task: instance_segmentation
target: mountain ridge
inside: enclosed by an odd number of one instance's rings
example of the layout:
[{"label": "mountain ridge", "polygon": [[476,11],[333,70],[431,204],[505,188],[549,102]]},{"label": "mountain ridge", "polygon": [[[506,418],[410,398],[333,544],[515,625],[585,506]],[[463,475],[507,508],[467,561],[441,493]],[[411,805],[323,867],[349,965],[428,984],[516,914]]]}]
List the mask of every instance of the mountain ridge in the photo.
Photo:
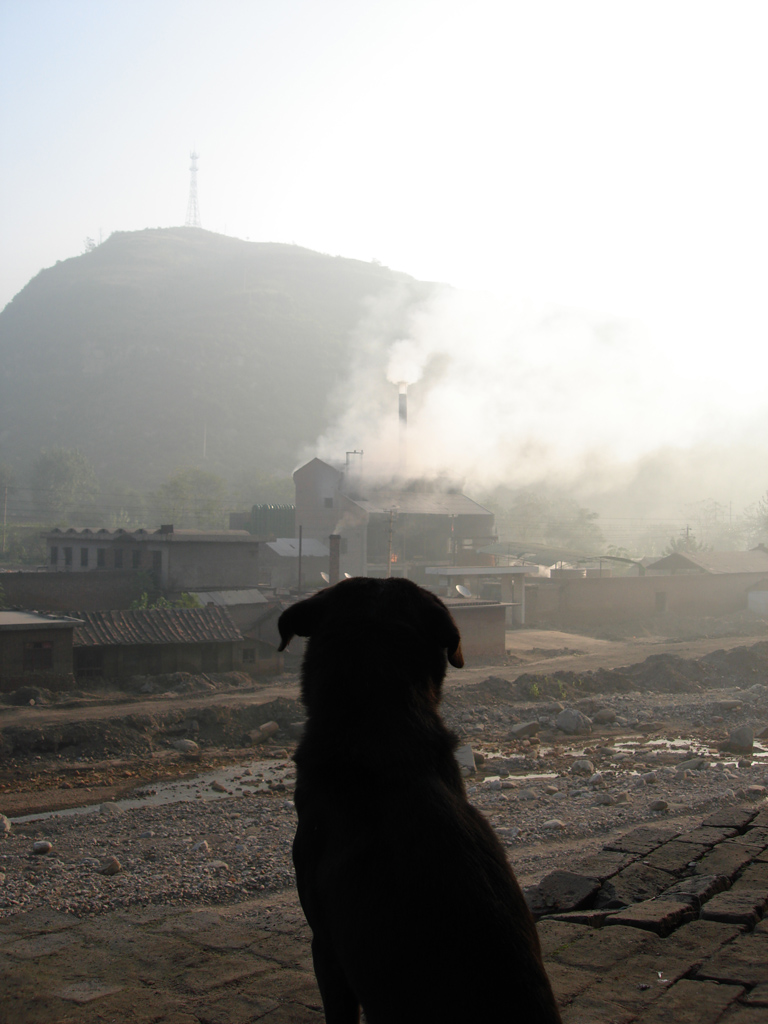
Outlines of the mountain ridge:
[{"label": "mountain ridge", "polygon": [[94,249],[40,271],[0,313],[0,359],[3,363],[0,396],[0,457],[24,480],[41,449],[56,446],[79,449],[92,461],[98,476],[143,488],[155,486],[179,469],[197,465],[230,480],[247,467],[267,472],[290,472],[304,450],[326,429],[334,415],[334,401],[356,344],[355,331],[371,302],[399,289],[403,308],[428,296],[434,286],[377,264],[321,254],[295,245],[245,241],[194,228],[169,228],[115,233]]}]

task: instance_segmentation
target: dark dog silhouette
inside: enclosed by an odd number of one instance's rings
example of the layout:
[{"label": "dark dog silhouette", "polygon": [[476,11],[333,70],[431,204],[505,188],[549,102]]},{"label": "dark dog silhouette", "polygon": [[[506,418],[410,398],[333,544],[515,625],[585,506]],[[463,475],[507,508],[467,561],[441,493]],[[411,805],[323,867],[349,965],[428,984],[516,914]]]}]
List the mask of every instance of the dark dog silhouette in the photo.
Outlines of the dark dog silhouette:
[{"label": "dark dog silhouette", "polygon": [[543,963],[535,926],[502,847],[485,818],[468,802],[454,753],[457,741],[437,713],[447,661],[458,668],[463,665],[459,632],[445,605],[435,596],[405,579],[351,578],[290,606],[279,618],[282,651],[294,635],[308,637],[302,672],[302,698],[308,713],[305,732],[296,752],[298,825],[293,850],[299,895],[312,934],[313,961],[328,1024],[355,1024],[363,1007],[368,1024],[558,1024],[560,1018]]}]

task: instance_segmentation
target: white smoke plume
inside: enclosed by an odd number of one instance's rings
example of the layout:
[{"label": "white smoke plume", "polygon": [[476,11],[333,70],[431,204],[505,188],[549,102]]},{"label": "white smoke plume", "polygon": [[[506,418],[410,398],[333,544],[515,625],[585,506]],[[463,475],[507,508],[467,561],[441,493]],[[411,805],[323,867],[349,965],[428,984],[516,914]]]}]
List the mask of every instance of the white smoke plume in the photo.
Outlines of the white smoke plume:
[{"label": "white smoke plume", "polygon": [[[359,327],[349,375],[333,398],[339,414],[332,428],[319,439],[314,454],[329,461],[343,460],[345,451],[363,448],[365,473],[386,478],[397,473],[398,432],[396,383],[408,382],[408,475],[459,479],[469,488],[520,487],[554,483],[582,495],[606,493],[629,485],[649,459],[663,451],[737,442],[755,426],[765,403],[743,408],[734,424],[732,402],[719,400],[715,389],[685,378],[640,323],[560,308],[527,307],[484,294],[439,289],[417,302],[405,286],[375,302]],[[759,494],[767,484],[758,480],[753,489]]]}]

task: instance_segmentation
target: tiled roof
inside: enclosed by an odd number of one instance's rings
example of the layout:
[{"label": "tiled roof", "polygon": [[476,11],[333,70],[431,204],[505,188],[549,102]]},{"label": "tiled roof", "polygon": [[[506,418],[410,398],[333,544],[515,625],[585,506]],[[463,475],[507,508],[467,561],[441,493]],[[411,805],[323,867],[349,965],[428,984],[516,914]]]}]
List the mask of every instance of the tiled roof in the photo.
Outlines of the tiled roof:
[{"label": "tiled roof", "polygon": [[256,538],[246,530],[206,530],[187,528],[175,529],[169,532],[162,529],[153,530],[139,529],[133,531],[123,529],[109,530],[71,527],[67,529],[55,528],[44,535],[50,541],[58,543],[73,540],[113,541],[161,543],[203,543],[207,542],[256,543]]},{"label": "tiled roof", "polygon": [[244,605],[266,604],[267,600],[258,589],[251,588],[247,589],[236,589],[212,591],[195,591],[195,595],[204,607],[211,603],[216,606],[225,607]]},{"label": "tiled roof", "polygon": [[242,636],[234,625],[227,610],[217,607],[189,609],[165,609],[127,610],[73,613],[84,622],[75,628],[73,642],[74,647],[226,642],[242,640]]},{"label": "tiled roof", "polygon": [[768,571],[768,553],[757,547],[749,551],[717,552],[677,552],[649,564],[647,568],[651,570],[662,571],[687,570],[716,574],[761,573]]},{"label": "tiled roof", "polygon": [[398,513],[408,514],[450,516],[457,515],[473,515],[492,516],[491,511],[459,492],[404,492],[380,492],[372,494],[370,498],[350,499],[360,508],[371,514],[384,514],[393,510]]}]

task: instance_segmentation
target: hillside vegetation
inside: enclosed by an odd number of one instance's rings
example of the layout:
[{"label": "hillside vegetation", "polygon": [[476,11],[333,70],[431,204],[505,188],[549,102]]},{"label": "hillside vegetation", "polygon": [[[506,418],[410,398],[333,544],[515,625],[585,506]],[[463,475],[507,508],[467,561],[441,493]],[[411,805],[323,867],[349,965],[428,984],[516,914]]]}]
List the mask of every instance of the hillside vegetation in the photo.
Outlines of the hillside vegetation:
[{"label": "hillside vegetation", "polygon": [[366,301],[396,287],[418,302],[432,287],[376,264],[329,256],[291,245],[247,242],[191,227],[115,233],[99,247],[40,272],[0,314],[0,459],[11,466],[18,481],[25,482],[42,448],[78,448],[92,463],[99,477],[142,488],[155,487],[180,468],[199,466],[230,480],[243,471],[290,472],[303,451],[329,425],[332,398],[344,376],[354,340],[354,329],[366,312]]}]

